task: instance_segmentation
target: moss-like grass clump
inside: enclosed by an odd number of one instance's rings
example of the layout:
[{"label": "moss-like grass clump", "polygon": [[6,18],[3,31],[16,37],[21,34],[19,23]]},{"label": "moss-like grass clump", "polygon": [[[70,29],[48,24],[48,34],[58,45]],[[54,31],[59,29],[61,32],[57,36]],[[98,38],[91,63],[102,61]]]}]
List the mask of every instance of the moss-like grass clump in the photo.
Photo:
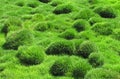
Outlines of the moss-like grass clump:
[{"label": "moss-like grass clump", "polygon": [[73,6],[69,4],[61,4],[63,5],[59,5],[54,9],[53,13],[58,14],[67,14],[71,12],[72,12]]},{"label": "moss-like grass clump", "polygon": [[27,3],[27,6],[33,8],[35,8],[39,6],[40,5],[36,2],[31,2]]},{"label": "moss-like grass clump", "polygon": [[92,30],[101,35],[108,35],[112,34],[113,30],[113,28],[110,23],[106,22],[99,22],[101,23],[97,23],[93,25]]},{"label": "moss-like grass clump", "polygon": [[119,79],[119,73],[111,70],[100,68],[96,68],[98,69],[94,69],[90,71],[86,74],[85,79]]},{"label": "moss-like grass clump", "polygon": [[91,24],[89,25],[94,25],[95,24],[103,21],[103,19],[99,17],[92,17],[87,21]]},{"label": "moss-like grass clump", "polygon": [[117,40],[120,40],[120,30],[119,29],[115,29],[113,32],[112,37],[113,38]]},{"label": "moss-like grass clump", "polygon": [[75,38],[76,36],[76,31],[72,29],[68,29],[70,30],[67,30],[61,33],[59,36],[60,37],[70,40]]},{"label": "moss-like grass clump", "polygon": [[104,64],[104,60],[103,59],[100,55],[99,53],[91,53],[88,59],[89,63],[94,67],[100,67]]},{"label": "moss-like grass clump", "polygon": [[76,14],[74,19],[81,19],[90,20],[88,19],[92,17],[95,16],[95,14],[92,10],[88,9],[83,9],[81,10]]},{"label": "moss-like grass clump", "polygon": [[10,31],[15,30],[17,28],[21,28],[22,26],[22,20],[20,18],[16,17],[10,17],[6,20],[5,21],[1,30],[1,32],[6,34]]},{"label": "moss-like grass clump", "polygon": [[67,72],[71,71],[71,61],[69,57],[63,57],[59,59],[54,62],[50,69],[50,73],[54,76],[65,76]]},{"label": "moss-like grass clump", "polygon": [[98,50],[97,46],[92,42],[90,41],[85,41],[81,43],[78,49],[76,49],[77,51],[77,55],[81,56],[85,58],[88,58],[89,55],[94,52],[97,52]]},{"label": "moss-like grass clump", "polygon": [[115,11],[113,8],[109,7],[97,7],[97,9],[96,7],[94,11],[100,15],[101,17],[106,18],[116,18],[117,14],[116,16]]},{"label": "moss-like grass clump", "polygon": [[40,2],[47,3],[51,1],[52,0],[39,0]]},{"label": "moss-like grass clump", "polygon": [[31,46],[29,47],[25,46],[27,47],[24,46],[22,47],[20,47],[18,51],[17,56],[21,63],[25,65],[36,65],[42,63],[45,57],[45,53],[43,49],[39,46]]},{"label": "moss-like grass clump", "polygon": [[86,29],[89,25],[89,24],[86,20],[80,19],[78,20],[77,20],[73,23],[72,27],[76,29],[76,31],[80,32],[86,30]]},{"label": "moss-like grass clump", "polygon": [[15,32],[11,34],[6,37],[6,41],[3,46],[4,49],[12,49],[17,50],[19,46],[24,45],[28,45],[33,43],[34,36],[33,35],[29,30],[21,30],[17,32]]},{"label": "moss-like grass clump", "polygon": [[46,50],[47,55],[48,54],[55,55],[61,55],[65,54],[70,55],[74,54],[74,44],[72,42],[68,41],[58,41],[53,43],[49,46],[48,47]]},{"label": "moss-like grass clump", "polygon": [[51,6],[57,6],[63,2],[61,1],[55,0],[51,2]]},{"label": "moss-like grass clump", "polygon": [[21,7],[23,7],[25,5],[24,1],[18,1],[14,4]]},{"label": "moss-like grass clump", "polygon": [[37,23],[34,27],[35,30],[38,31],[44,32],[45,31],[48,29],[48,24],[44,22],[40,23]]},{"label": "moss-like grass clump", "polygon": [[83,59],[79,59],[75,65],[74,63],[75,67],[73,68],[72,75],[75,79],[83,79],[87,72],[92,68],[90,64],[84,60]]}]

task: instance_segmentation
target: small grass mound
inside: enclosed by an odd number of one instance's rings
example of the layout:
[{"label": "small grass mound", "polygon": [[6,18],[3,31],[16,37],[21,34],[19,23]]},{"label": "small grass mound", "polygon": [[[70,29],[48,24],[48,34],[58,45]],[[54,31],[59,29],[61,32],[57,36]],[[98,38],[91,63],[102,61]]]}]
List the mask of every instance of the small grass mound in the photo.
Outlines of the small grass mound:
[{"label": "small grass mound", "polygon": [[81,56],[85,58],[89,58],[87,57],[93,52],[97,52],[98,51],[97,47],[93,42],[89,41],[84,41],[84,43],[83,41],[77,50],[76,48],[77,52],[77,55]]},{"label": "small grass mound", "polygon": [[98,2],[98,0],[89,0],[87,1],[91,4],[94,4]]},{"label": "small grass mound", "polygon": [[73,23],[72,27],[74,28],[79,32],[84,31],[89,24],[87,21],[80,19],[81,20],[77,20]]},{"label": "small grass mound", "polygon": [[40,5],[36,2],[31,2],[27,3],[27,6],[33,8],[35,8],[39,6]]},{"label": "small grass mound", "polygon": [[33,43],[33,39],[34,37],[32,33],[31,34],[30,30],[20,30],[22,31],[15,32],[11,34],[6,37],[6,41],[3,46],[4,49],[12,49],[17,50],[19,46],[23,45],[27,45]]},{"label": "small grass mound", "polygon": [[23,7],[25,5],[24,1],[18,1],[14,4],[21,7]]},{"label": "small grass mound", "polygon": [[57,55],[61,55],[65,54],[70,55],[74,54],[74,44],[72,42],[68,41],[58,41],[53,43],[49,46],[48,47],[46,50],[47,55],[48,54]]},{"label": "small grass mound", "polygon": [[76,39],[74,40],[73,40],[75,47],[75,53],[76,55],[78,51],[81,44],[84,40],[82,39]]},{"label": "small grass mound", "polygon": [[67,30],[61,33],[59,36],[60,37],[70,40],[75,38],[76,36],[76,31],[72,29],[68,29],[70,30]]},{"label": "small grass mound", "polygon": [[92,10],[88,9],[83,9],[79,11],[77,15],[76,15],[74,19],[83,19],[87,20],[92,17],[96,15],[95,14]]},{"label": "small grass mound", "polygon": [[119,79],[119,73],[116,72],[111,70],[101,68],[98,68],[94,69],[88,72],[85,77],[84,79]]},{"label": "small grass mound", "polygon": [[1,30],[1,32],[7,34],[8,32],[17,28],[21,28],[22,26],[22,20],[20,18],[14,17],[10,17],[6,20],[5,21]]},{"label": "small grass mound", "polygon": [[39,0],[40,2],[47,3],[51,1],[52,0]]},{"label": "small grass mound", "polygon": [[43,32],[47,30],[48,28],[48,24],[44,22],[40,23],[37,23],[34,27],[35,30]]},{"label": "small grass mound", "polygon": [[74,69],[73,67],[72,76],[76,79],[83,79],[87,72],[92,68],[90,64],[84,60],[80,59],[82,60],[77,60],[77,64],[76,62]]},{"label": "small grass mound", "polygon": [[51,6],[57,6],[62,3],[62,1],[54,0],[56,1],[52,1]]},{"label": "small grass mound", "polygon": [[88,59],[89,63],[94,67],[100,67],[104,64],[104,60],[103,59],[100,55],[99,53],[91,53]]},{"label": "small grass mound", "polygon": [[92,30],[99,34],[104,35],[108,35],[112,34],[113,30],[113,29],[110,23],[106,22],[99,22],[101,23],[97,23],[93,25]]},{"label": "small grass mound", "polygon": [[43,49],[38,46],[32,46],[28,47],[22,46],[24,47],[20,47],[18,51],[17,56],[21,63],[25,65],[35,65],[39,64],[43,62],[45,55],[45,51],[44,53]]},{"label": "small grass mound", "polygon": [[91,26],[92,25],[93,25],[99,22],[100,22],[104,21],[100,18],[98,17],[93,17],[88,20]]},{"label": "small grass mound", "polygon": [[120,29],[116,29],[113,31],[112,38],[113,38],[117,40],[120,40]]},{"label": "small grass mound", "polygon": [[62,76],[67,75],[65,74],[71,70],[71,64],[70,66],[71,62],[71,61],[69,57],[61,57],[61,58],[55,61],[53,65],[52,65],[50,69],[50,73],[55,76]]},{"label": "small grass mound", "polygon": [[72,12],[73,6],[69,4],[61,4],[63,5],[59,5],[54,9],[53,13],[56,14],[67,14],[71,12]]},{"label": "small grass mound", "polygon": [[34,22],[39,22],[44,21],[44,16],[41,14],[37,13],[33,15],[31,21]]},{"label": "small grass mound", "polygon": [[5,67],[1,65],[0,66],[0,73],[4,71],[5,69]]},{"label": "small grass mound", "polygon": [[97,7],[97,9],[96,7],[94,11],[100,15],[101,17],[106,18],[114,18],[118,15],[116,15],[114,9],[110,7]]}]

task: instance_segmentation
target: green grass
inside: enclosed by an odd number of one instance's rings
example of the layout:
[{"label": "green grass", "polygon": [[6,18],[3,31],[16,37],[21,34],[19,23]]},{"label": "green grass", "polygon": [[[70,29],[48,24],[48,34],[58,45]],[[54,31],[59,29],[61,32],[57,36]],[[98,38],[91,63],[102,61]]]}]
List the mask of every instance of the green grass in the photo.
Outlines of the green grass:
[{"label": "green grass", "polygon": [[[0,0],[0,79],[120,79],[120,34],[120,6],[120,0]],[[66,69],[71,71],[65,71],[64,75],[56,76],[50,73],[51,68],[58,59],[63,66],[60,66],[58,62],[57,66],[60,68],[58,70],[64,69],[64,65],[67,64],[65,67],[66,68],[70,66],[71,69]],[[24,63],[27,58],[27,63],[31,63],[31,61],[34,61],[32,65],[26,65],[19,61],[23,58],[18,58],[17,55],[19,53],[21,57],[25,57],[25,60],[22,60]],[[87,45],[83,45],[84,41],[88,41],[96,45],[95,46]],[[45,58],[40,61],[41,57],[42,52],[46,53]],[[21,47],[22,46],[27,48],[22,49],[22,52],[19,52]],[[51,54],[47,54],[46,49],[47,51],[48,47]],[[59,73],[56,68],[54,73]],[[66,63],[68,59],[71,64]],[[36,64],[35,61],[39,61],[41,62]],[[92,50],[97,48],[97,52]],[[87,53],[87,58],[81,55],[86,55]],[[67,60],[65,61],[64,57],[67,57]],[[78,56],[78,53],[83,54]],[[59,44],[53,45],[58,42]],[[25,31],[21,31],[25,29]],[[61,43],[62,40],[62,45]],[[79,48],[79,53],[78,51]]]}]

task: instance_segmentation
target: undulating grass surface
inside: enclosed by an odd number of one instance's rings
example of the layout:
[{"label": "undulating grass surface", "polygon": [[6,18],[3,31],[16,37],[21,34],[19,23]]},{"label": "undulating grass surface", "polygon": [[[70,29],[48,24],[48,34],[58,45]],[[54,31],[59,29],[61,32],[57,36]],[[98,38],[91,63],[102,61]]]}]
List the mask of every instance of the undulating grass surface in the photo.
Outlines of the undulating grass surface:
[{"label": "undulating grass surface", "polygon": [[120,79],[120,0],[0,0],[0,79]]}]

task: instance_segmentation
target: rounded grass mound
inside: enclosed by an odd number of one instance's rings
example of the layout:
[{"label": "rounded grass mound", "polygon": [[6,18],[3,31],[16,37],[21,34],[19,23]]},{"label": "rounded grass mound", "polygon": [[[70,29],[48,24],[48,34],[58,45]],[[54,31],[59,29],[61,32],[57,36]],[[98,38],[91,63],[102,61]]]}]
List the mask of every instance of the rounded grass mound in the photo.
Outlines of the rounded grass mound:
[{"label": "rounded grass mound", "polygon": [[99,17],[92,17],[88,20],[90,24],[90,25],[94,25],[95,24],[103,21],[103,19]]},{"label": "rounded grass mound", "polygon": [[54,62],[54,63],[51,67],[50,69],[50,73],[55,76],[65,76],[70,70],[71,72],[71,61],[69,57],[62,57],[60,58]]},{"label": "rounded grass mound", "polygon": [[61,33],[59,36],[60,37],[70,40],[75,38],[76,36],[76,31],[74,29],[71,29],[67,30]]},{"label": "rounded grass mound", "polygon": [[19,46],[24,45],[29,45],[33,43],[34,36],[33,35],[30,31],[30,30],[23,29],[25,30],[21,30],[17,32],[12,33],[6,37],[6,41],[3,46],[4,49],[12,49],[17,50]]},{"label": "rounded grass mound", "polygon": [[99,53],[91,53],[88,59],[89,63],[94,67],[100,67],[104,64],[104,60],[103,59],[100,55]]},{"label": "rounded grass mound", "polygon": [[112,38],[113,38],[120,41],[120,29],[116,29],[113,31]]},{"label": "rounded grass mound", "polygon": [[98,0],[89,0],[87,1],[91,4],[94,4],[98,2]]},{"label": "rounded grass mound", "polygon": [[53,2],[52,0],[51,6],[59,6],[57,5],[62,4],[62,1],[54,0]]},{"label": "rounded grass mound", "polygon": [[95,8],[94,12],[98,13],[101,17],[106,18],[116,18],[117,14],[116,16],[115,11],[113,8],[109,7],[99,7]]},{"label": "rounded grass mound", "polygon": [[73,24],[72,27],[76,29],[76,31],[80,32],[85,30],[87,26],[88,28],[89,24],[87,21],[86,21],[82,19],[78,19],[80,20],[76,20]]},{"label": "rounded grass mound", "polygon": [[74,54],[74,44],[72,42],[68,41],[59,41],[55,42],[49,45],[47,49],[46,50],[46,54],[55,55],[61,55],[65,54],[70,55]]},{"label": "rounded grass mound", "polygon": [[48,3],[52,0],[37,0],[44,3]]},{"label": "rounded grass mound", "polygon": [[88,41],[84,41],[84,43],[83,41],[77,50],[76,48],[77,52],[77,55],[81,56],[85,58],[89,58],[88,57],[91,53],[96,52],[98,51],[97,46],[93,43],[95,42]]},{"label": "rounded grass mound", "polygon": [[88,9],[83,9],[79,11],[77,15],[76,15],[74,19],[81,19],[90,20],[88,19],[92,17],[95,16],[95,14],[92,10]]},{"label": "rounded grass mound", "polygon": [[27,3],[27,6],[33,8],[35,8],[39,6],[39,4],[38,3],[33,1],[34,2],[31,2]]},{"label": "rounded grass mound", "polygon": [[113,30],[113,29],[110,23],[106,22],[99,22],[101,23],[97,23],[93,25],[92,30],[97,33],[101,35],[108,35],[112,34]]},{"label": "rounded grass mound", "polygon": [[59,5],[54,9],[53,13],[56,14],[67,14],[71,12],[72,12],[73,6],[69,4],[61,4],[63,5]]},{"label": "rounded grass mound", "polygon": [[8,32],[17,28],[21,28],[22,26],[22,20],[20,18],[14,17],[10,17],[6,20],[5,21],[1,30],[1,32],[7,34]]},{"label": "rounded grass mound", "polygon": [[74,64],[75,65],[72,72],[72,76],[76,79],[83,79],[87,72],[92,68],[90,64],[86,61],[82,59],[77,60],[77,62],[78,63]]},{"label": "rounded grass mound", "polygon": [[111,70],[101,68],[98,68],[94,69],[88,72],[86,75],[84,79],[119,79],[120,77],[119,78],[119,73],[116,72]]},{"label": "rounded grass mound", "polygon": [[42,63],[44,59],[45,55],[45,53],[43,49],[39,46],[31,46],[29,47],[25,46],[27,47],[23,46],[21,47],[20,47],[18,51],[17,56],[21,63],[25,65],[36,65]]},{"label": "rounded grass mound", "polygon": [[25,5],[24,1],[18,1],[14,4],[21,7],[23,7]]},{"label": "rounded grass mound", "polygon": [[35,30],[43,32],[47,30],[48,28],[48,27],[47,23],[41,22],[43,23],[37,23],[34,28]]}]

